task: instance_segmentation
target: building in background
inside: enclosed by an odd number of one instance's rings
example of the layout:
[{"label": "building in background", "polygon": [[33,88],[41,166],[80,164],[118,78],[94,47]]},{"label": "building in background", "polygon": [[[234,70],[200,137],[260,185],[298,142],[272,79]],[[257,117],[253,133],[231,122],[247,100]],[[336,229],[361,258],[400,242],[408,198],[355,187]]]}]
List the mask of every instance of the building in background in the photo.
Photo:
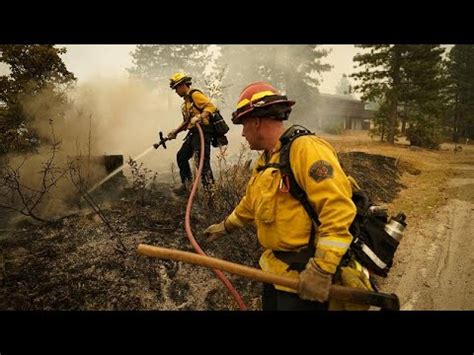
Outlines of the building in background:
[{"label": "building in background", "polygon": [[366,105],[363,101],[344,95],[327,94],[321,93],[316,97],[315,114],[316,128],[328,131],[353,130],[368,130],[371,128],[371,124],[375,111],[373,110],[366,109]]}]

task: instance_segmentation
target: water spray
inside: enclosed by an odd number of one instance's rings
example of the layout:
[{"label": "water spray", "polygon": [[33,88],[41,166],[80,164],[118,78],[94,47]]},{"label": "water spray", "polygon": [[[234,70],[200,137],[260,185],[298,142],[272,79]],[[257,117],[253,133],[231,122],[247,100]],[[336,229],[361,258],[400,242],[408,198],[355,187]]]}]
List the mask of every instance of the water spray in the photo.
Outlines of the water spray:
[{"label": "water spray", "polygon": [[[92,193],[95,190],[114,176],[124,169],[128,164],[127,162],[116,169],[104,178],[99,182],[95,184],[92,188],[87,191],[88,194]],[[134,162],[142,158],[153,150],[154,146],[152,146],[148,148],[143,152],[137,156],[133,158]]]},{"label": "water spray", "polygon": [[[156,149],[160,146],[162,146],[166,149],[167,148],[165,142],[170,139],[166,137],[163,137],[163,133],[159,131],[160,140],[159,142],[154,144],[143,152],[137,156],[132,159],[133,161],[137,161],[145,156],[153,150],[153,148]],[[123,164],[97,183],[90,189],[86,192],[89,194],[95,190],[107,181],[124,169],[128,163],[124,163],[126,164]]]}]

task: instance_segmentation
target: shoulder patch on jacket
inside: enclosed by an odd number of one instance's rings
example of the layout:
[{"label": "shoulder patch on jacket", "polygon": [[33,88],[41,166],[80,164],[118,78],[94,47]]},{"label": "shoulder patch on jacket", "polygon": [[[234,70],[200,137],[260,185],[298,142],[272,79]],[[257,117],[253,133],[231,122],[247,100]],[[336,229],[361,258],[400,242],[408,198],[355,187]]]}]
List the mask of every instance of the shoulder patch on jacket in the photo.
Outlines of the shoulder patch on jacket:
[{"label": "shoulder patch on jacket", "polygon": [[333,168],[330,163],[324,160],[320,160],[312,164],[309,170],[309,176],[313,178],[316,182],[319,182],[327,178],[331,178],[333,175]]}]

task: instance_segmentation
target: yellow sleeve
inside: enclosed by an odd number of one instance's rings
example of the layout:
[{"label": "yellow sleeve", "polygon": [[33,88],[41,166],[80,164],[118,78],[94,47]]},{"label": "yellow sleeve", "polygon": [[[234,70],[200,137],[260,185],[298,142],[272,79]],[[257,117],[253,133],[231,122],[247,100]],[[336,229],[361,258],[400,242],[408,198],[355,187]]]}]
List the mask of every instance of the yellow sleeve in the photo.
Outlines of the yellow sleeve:
[{"label": "yellow sleeve", "polygon": [[202,111],[206,111],[212,114],[217,110],[216,106],[212,103],[208,97],[201,92],[197,91],[196,91],[192,93],[192,99],[195,105]]},{"label": "yellow sleeve", "polygon": [[349,232],[349,228],[356,214],[356,209],[352,199],[352,192],[349,180],[343,171],[337,158],[336,153],[328,143],[316,137],[307,136],[299,138],[293,142],[290,152],[291,166],[297,182],[306,193],[311,204],[318,216],[321,223],[318,229],[317,236],[315,260],[319,267],[327,272],[334,273],[342,258],[349,247],[353,237]]}]

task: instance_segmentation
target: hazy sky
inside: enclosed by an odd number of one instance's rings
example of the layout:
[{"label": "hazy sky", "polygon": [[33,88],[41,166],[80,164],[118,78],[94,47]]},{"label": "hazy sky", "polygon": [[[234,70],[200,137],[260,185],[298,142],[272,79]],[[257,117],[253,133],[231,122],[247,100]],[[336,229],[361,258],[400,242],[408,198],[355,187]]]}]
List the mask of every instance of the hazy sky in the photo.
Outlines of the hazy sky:
[{"label": "hazy sky", "polygon": [[[134,50],[135,45],[64,45],[69,50],[63,57],[68,69],[75,73],[80,82],[100,77],[128,76],[125,68],[132,66],[130,52]],[[357,52],[356,48],[352,45],[325,45],[321,48],[328,48],[332,50],[330,54],[325,58],[325,62],[333,65],[333,69],[329,72],[323,75],[323,81],[320,87],[320,91],[326,93],[335,93],[335,88],[344,73],[348,74],[353,71],[353,65],[352,58]]]},{"label": "hazy sky", "polygon": [[[132,66],[132,59],[130,54],[134,49],[136,45],[64,45],[67,48],[67,53],[62,57],[68,69],[74,73],[80,82],[85,81],[99,77],[106,77],[127,76],[126,68]],[[57,45],[62,47],[62,45]]]},{"label": "hazy sky", "polygon": [[323,45],[322,48],[331,49],[331,53],[325,58],[325,62],[334,66],[331,71],[326,73],[322,76],[323,80],[319,88],[321,92],[335,94],[335,89],[343,74],[350,74],[355,71],[353,70],[354,63],[352,60],[359,50],[353,45]]},{"label": "hazy sky", "polygon": [[[76,75],[80,82],[103,77],[127,77],[126,68],[131,66],[132,62],[130,54],[134,49],[136,45],[58,45],[66,47],[68,52],[62,57],[68,68]],[[352,73],[354,64],[352,60],[354,56],[361,49],[357,49],[352,45],[323,45],[320,47],[331,50],[330,54],[324,59],[324,62],[333,65],[332,71],[325,73],[322,77],[323,80],[320,86],[320,91],[324,93],[335,93],[335,89],[343,74],[348,74]],[[0,64],[0,75],[6,73],[7,66]],[[448,48],[452,45],[443,45]]]}]

